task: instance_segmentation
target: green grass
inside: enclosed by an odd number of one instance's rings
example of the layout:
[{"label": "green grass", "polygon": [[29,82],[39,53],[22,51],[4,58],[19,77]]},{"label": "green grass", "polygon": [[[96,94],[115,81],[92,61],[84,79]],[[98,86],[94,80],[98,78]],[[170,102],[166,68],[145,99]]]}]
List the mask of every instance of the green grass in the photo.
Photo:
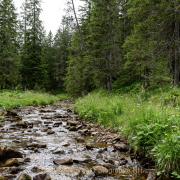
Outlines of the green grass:
[{"label": "green grass", "polygon": [[1,90],[0,93],[0,109],[7,109],[12,108],[29,105],[42,105],[51,104],[57,102],[62,99],[66,99],[69,97],[65,94],[60,94],[56,96],[48,94],[49,93],[42,93],[30,91],[27,91],[23,92],[17,91]]},{"label": "green grass", "polygon": [[179,132],[180,124],[180,89],[172,89],[174,90],[166,91],[160,90],[155,93],[148,93],[143,90],[138,93],[134,94],[130,93],[126,94],[109,94],[103,91],[99,91],[93,92],[86,96],[77,100],[76,99],[75,110],[79,113],[80,117],[92,122],[99,123],[107,127],[118,127],[119,130],[123,137],[127,139],[131,147],[141,156],[154,161],[158,170],[159,168],[159,174],[163,173],[167,175],[179,177],[178,172],[180,172],[180,130]]}]

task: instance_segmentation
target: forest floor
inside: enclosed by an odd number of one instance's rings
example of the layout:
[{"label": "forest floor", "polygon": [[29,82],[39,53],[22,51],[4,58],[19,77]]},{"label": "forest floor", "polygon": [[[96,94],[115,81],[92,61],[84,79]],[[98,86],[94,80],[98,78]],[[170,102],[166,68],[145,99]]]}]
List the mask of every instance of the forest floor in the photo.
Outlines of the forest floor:
[{"label": "forest floor", "polygon": [[129,147],[140,157],[145,158],[148,164],[154,163],[158,171],[158,176],[165,175],[168,177],[173,177],[180,178],[179,172],[180,168],[180,131],[179,132],[180,124],[180,90],[176,88],[167,91],[167,90],[160,89],[152,93],[144,91],[137,93],[125,93],[121,94],[113,93],[109,94],[103,91],[95,91],[82,98],[77,99],[74,107],[80,117],[92,123],[96,123],[109,128],[113,131],[119,131],[121,135],[129,143]]}]

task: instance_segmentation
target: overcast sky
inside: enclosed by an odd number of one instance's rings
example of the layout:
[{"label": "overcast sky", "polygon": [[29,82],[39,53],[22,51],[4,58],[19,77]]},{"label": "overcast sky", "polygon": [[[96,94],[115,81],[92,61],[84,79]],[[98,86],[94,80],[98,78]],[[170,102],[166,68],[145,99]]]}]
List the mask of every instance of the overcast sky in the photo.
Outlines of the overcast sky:
[{"label": "overcast sky", "polygon": [[[56,32],[60,25],[62,17],[62,15],[65,15],[65,12],[63,11],[66,6],[65,5],[66,0],[42,0],[42,7],[43,11],[42,12],[41,17],[40,17],[43,22],[47,33],[51,30],[53,34],[54,36]],[[14,0],[15,5],[19,12],[21,11],[20,8],[22,4],[25,0]],[[83,4],[82,3],[80,0],[74,0],[75,6],[76,6],[76,10],[78,10],[78,6]]]}]

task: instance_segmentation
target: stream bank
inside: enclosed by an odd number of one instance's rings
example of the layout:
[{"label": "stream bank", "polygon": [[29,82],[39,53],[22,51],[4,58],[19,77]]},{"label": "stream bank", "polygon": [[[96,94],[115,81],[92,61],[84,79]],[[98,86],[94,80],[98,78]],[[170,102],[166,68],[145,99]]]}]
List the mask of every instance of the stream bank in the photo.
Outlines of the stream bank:
[{"label": "stream bank", "polygon": [[[1,140],[1,149],[3,153],[4,146],[22,154],[22,157],[15,157],[7,158],[2,156],[0,172],[2,177],[14,180],[16,179],[21,180],[24,178],[37,179],[50,179],[54,180],[65,179],[87,180],[94,179],[105,179],[138,180],[153,179],[153,170],[145,167],[138,162],[132,153],[128,152],[128,147],[126,142],[124,142],[118,134],[109,132],[109,129],[105,129],[94,124],[88,123],[80,119],[73,111],[73,106],[72,102],[65,100],[61,101],[61,102],[45,106],[32,106],[20,107],[13,110],[5,112],[4,120],[1,124],[0,134]],[[8,161],[12,160],[8,165]]]}]

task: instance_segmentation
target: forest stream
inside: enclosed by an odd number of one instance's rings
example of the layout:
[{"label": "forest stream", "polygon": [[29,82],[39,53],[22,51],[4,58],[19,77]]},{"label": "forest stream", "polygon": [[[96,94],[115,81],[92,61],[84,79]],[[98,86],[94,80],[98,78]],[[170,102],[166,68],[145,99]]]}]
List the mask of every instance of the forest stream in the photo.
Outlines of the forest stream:
[{"label": "forest stream", "polygon": [[17,158],[7,162],[6,156],[3,161],[1,156],[0,168],[0,172],[3,176],[13,180],[22,180],[22,174],[25,173],[35,180],[43,179],[62,180],[81,180],[104,179],[109,180],[113,179],[128,180],[144,180],[148,179],[148,175],[153,170],[149,169],[145,169],[136,159],[132,153],[127,152],[127,144],[120,138],[118,134],[111,133],[108,129],[104,129],[93,124],[81,120],[73,111],[73,105],[70,101],[64,100],[62,101],[51,105],[41,106],[31,106],[21,107],[14,109],[14,113],[10,111],[4,116],[4,121],[0,122],[0,141],[1,147],[0,156],[4,146],[22,153],[22,158],[10,157],[12,158]]}]

